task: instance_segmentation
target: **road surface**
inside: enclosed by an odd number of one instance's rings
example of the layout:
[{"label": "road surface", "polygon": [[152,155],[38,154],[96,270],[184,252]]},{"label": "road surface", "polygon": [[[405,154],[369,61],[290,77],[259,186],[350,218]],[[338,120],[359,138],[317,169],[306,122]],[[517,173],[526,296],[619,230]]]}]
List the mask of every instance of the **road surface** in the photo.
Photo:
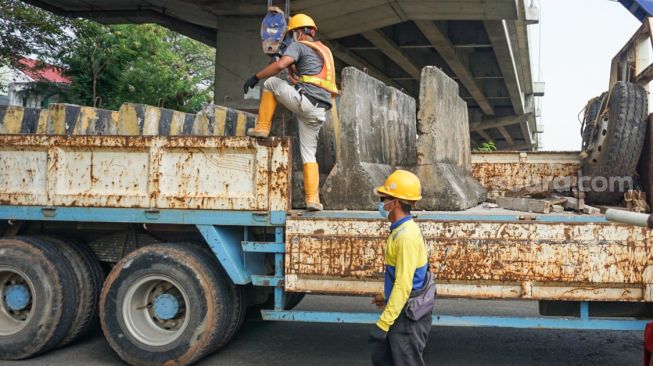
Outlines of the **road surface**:
[{"label": "road surface", "polygon": [[[642,355],[641,351],[642,337],[641,332],[545,330],[483,328],[434,328],[424,355],[428,365],[571,365],[641,365]],[[369,325],[289,323],[269,322],[249,319],[233,341],[224,349],[199,363],[200,366],[279,365],[369,365],[369,349],[366,342]],[[112,352],[99,331],[80,342],[34,359],[17,362],[0,362],[1,366],[107,366],[122,365],[121,360]],[[512,315],[537,316],[537,303],[530,301],[495,301],[437,300],[437,313],[456,315]],[[375,311],[367,298],[336,297],[311,295],[304,298],[298,309],[309,310]]]}]

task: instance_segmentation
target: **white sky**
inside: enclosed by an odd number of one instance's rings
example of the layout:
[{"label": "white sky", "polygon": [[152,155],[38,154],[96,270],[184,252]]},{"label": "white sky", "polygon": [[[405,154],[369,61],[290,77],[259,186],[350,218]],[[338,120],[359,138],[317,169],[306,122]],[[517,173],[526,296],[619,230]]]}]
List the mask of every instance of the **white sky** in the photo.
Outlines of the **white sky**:
[{"label": "white sky", "polygon": [[541,81],[545,81],[545,96],[541,100],[543,131],[541,150],[579,150],[581,142],[580,133],[580,125],[577,118],[578,113],[589,99],[607,91],[611,59],[640,26],[639,21],[620,4],[609,0],[539,0],[541,19],[540,24],[529,26],[534,81],[538,80],[539,31],[541,30]]}]

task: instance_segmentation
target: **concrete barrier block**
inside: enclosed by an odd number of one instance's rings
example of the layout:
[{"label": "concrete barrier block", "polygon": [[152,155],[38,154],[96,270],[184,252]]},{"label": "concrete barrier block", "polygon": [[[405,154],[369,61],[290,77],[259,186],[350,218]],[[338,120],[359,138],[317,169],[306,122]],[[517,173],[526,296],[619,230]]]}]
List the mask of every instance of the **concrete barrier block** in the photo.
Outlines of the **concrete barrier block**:
[{"label": "concrete barrier block", "polygon": [[195,114],[186,113],[174,110],[141,104],[125,103],[121,107],[119,112],[120,116],[117,128],[117,134],[122,135],[144,135],[148,136],[159,135],[190,135],[196,118]]},{"label": "concrete barrier block", "polygon": [[202,111],[196,114],[191,131],[192,136],[193,135],[206,136],[211,135],[210,131],[212,131],[213,127],[210,123],[209,118]]},{"label": "concrete barrier block", "polygon": [[120,107],[119,112],[119,121],[116,127],[116,134],[121,135],[140,135],[143,128],[143,119],[139,118],[139,114],[137,111],[137,104],[125,103]]},{"label": "concrete barrier block", "polygon": [[60,135],[71,134],[75,126],[80,113],[81,107],[76,105],[64,104],[57,104],[49,104],[49,114],[47,126],[47,134],[54,135]]},{"label": "concrete barrier block", "polygon": [[471,176],[471,150],[469,134],[469,126],[466,103],[459,97],[458,84],[435,66],[427,66],[422,71],[420,85],[420,109],[417,117],[417,129],[419,136],[417,143],[417,165],[412,169],[422,182],[423,200],[418,204],[419,208],[429,210],[462,210],[475,206],[486,199],[486,190]]},{"label": "concrete barrier block", "polygon": [[416,164],[416,104],[413,98],[392,87],[388,87],[382,82],[353,67],[347,67],[342,70],[342,92],[339,105],[339,125],[335,127],[338,160],[321,190],[322,199],[327,209],[346,209],[375,210],[379,199],[373,195],[373,188],[383,183],[386,177],[398,166],[410,166]]},{"label": "concrete barrier block", "polygon": [[55,103],[57,104],[50,104],[46,114],[46,121],[43,127],[43,118],[40,119],[37,126],[37,133],[42,133],[60,135],[107,135],[116,134],[116,127],[119,116],[116,111],[90,107],[67,104]]},{"label": "concrete barrier block", "polygon": [[26,108],[15,106],[0,107],[0,133],[40,134],[71,135],[101,135],[114,134],[118,118],[118,112],[102,109],[66,104],[51,104],[48,109]]},{"label": "concrete barrier block", "polygon": [[116,134],[116,129],[119,116],[118,112],[109,110],[90,107],[81,107],[76,123],[72,130],[72,134],[77,135],[112,135]]},{"label": "concrete barrier block", "polygon": [[37,123],[37,127],[35,133],[38,134],[46,134],[47,132],[47,127],[49,119],[49,110],[47,109],[41,109],[40,111],[39,118]]},{"label": "concrete barrier block", "polygon": [[2,106],[0,109],[0,134],[27,134],[36,133],[38,129],[40,121],[47,117],[47,112],[37,108],[26,108],[18,106]]},{"label": "concrete barrier block", "polygon": [[232,136],[246,136],[247,129],[255,127],[256,115],[251,113],[218,105],[212,105],[207,106],[200,112],[195,117],[191,133],[195,135]]}]

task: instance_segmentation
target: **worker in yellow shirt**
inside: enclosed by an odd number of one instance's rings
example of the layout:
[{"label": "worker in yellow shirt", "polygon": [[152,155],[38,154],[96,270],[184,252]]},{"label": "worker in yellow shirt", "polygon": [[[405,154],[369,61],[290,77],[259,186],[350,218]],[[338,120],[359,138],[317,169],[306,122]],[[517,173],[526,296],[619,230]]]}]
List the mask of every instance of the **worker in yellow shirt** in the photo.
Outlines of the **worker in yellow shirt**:
[{"label": "worker in yellow shirt", "polygon": [[[385,267],[384,294],[374,296],[373,303],[384,308],[380,318],[372,328],[369,335],[369,341],[373,344],[372,361],[373,365],[424,365],[423,352],[428,340],[431,328],[431,316],[435,295],[435,288],[429,268],[427,249],[419,227],[412,219],[410,212],[416,202],[421,199],[421,188],[419,178],[408,171],[397,170],[388,177],[383,186],[374,189],[376,195],[380,196],[379,212],[391,222],[390,233],[384,249]],[[417,295],[423,293],[427,288],[431,289],[430,297],[425,301]]]}]

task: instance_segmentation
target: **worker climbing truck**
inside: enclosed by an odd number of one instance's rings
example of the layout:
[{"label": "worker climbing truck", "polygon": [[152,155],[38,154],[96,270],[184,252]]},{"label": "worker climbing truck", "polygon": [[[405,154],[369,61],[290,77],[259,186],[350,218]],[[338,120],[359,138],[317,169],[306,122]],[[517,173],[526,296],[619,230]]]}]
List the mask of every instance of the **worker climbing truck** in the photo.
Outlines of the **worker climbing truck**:
[{"label": "worker climbing truck", "polygon": [[[209,114],[192,115],[150,106],[126,104],[117,111],[57,104],[43,110],[15,107],[0,108],[0,360],[26,359],[72,343],[99,321],[109,345],[125,362],[135,365],[188,365],[227,345],[240,328],[247,309],[260,309],[263,320],[347,323],[374,323],[379,313],[294,310],[305,293],[367,296],[382,292],[383,249],[389,223],[375,211],[331,209],[315,213],[292,208],[293,157],[291,140],[287,137],[251,138],[243,135],[254,119],[249,114],[214,106]],[[433,326],[476,326],[532,328],[644,330],[653,300],[653,252],[649,249],[653,234],[649,228],[610,222],[601,213],[587,214],[576,196],[563,199],[576,210],[548,213],[552,203],[542,203],[541,213],[482,207],[456,212],[419,211],[413,212],[428,245],[432,271],[438,283],[438,296],[477,299],[521,299],[539,301],[541,317],[439,315],[437,307],[432,319]],[[583,163],[576,153],[506,152],[466,154],[462,158],[469,159],[473,176],[491,193],[524,188],[524,181],[574,177]],[[336,130],[336,160],[358,165],[349,170],[337,165],[334,170],[361,185],[374,171],[389,168],[364,159],[365,137],[346,132],[347,123],[366,123],[364,118],[342,119]],[[381,91],[383,87],[362,72],[349,68],[339,103],[345,109],[349,102],[365,113],[366,104],[351,96],[368,95],[356,89],[356,79]],[[399,90],[383,101],[366,101],[380,110],[401,104]],[[439,75],[437,69],[426,67],[421,80]],[[388,141],[416,136],[395,131]],[[632,90],[631,76],[614,82]],[[428,131],[427,118],[421,118],[420,134]],[[468,138],[469,131],[462,127],[459,142]],[[418,144],[428,143],[430,136],[421,136]],[[424,183],[425,197],[432,187]],[[428,103],[422,99],[422,116]]]}]

